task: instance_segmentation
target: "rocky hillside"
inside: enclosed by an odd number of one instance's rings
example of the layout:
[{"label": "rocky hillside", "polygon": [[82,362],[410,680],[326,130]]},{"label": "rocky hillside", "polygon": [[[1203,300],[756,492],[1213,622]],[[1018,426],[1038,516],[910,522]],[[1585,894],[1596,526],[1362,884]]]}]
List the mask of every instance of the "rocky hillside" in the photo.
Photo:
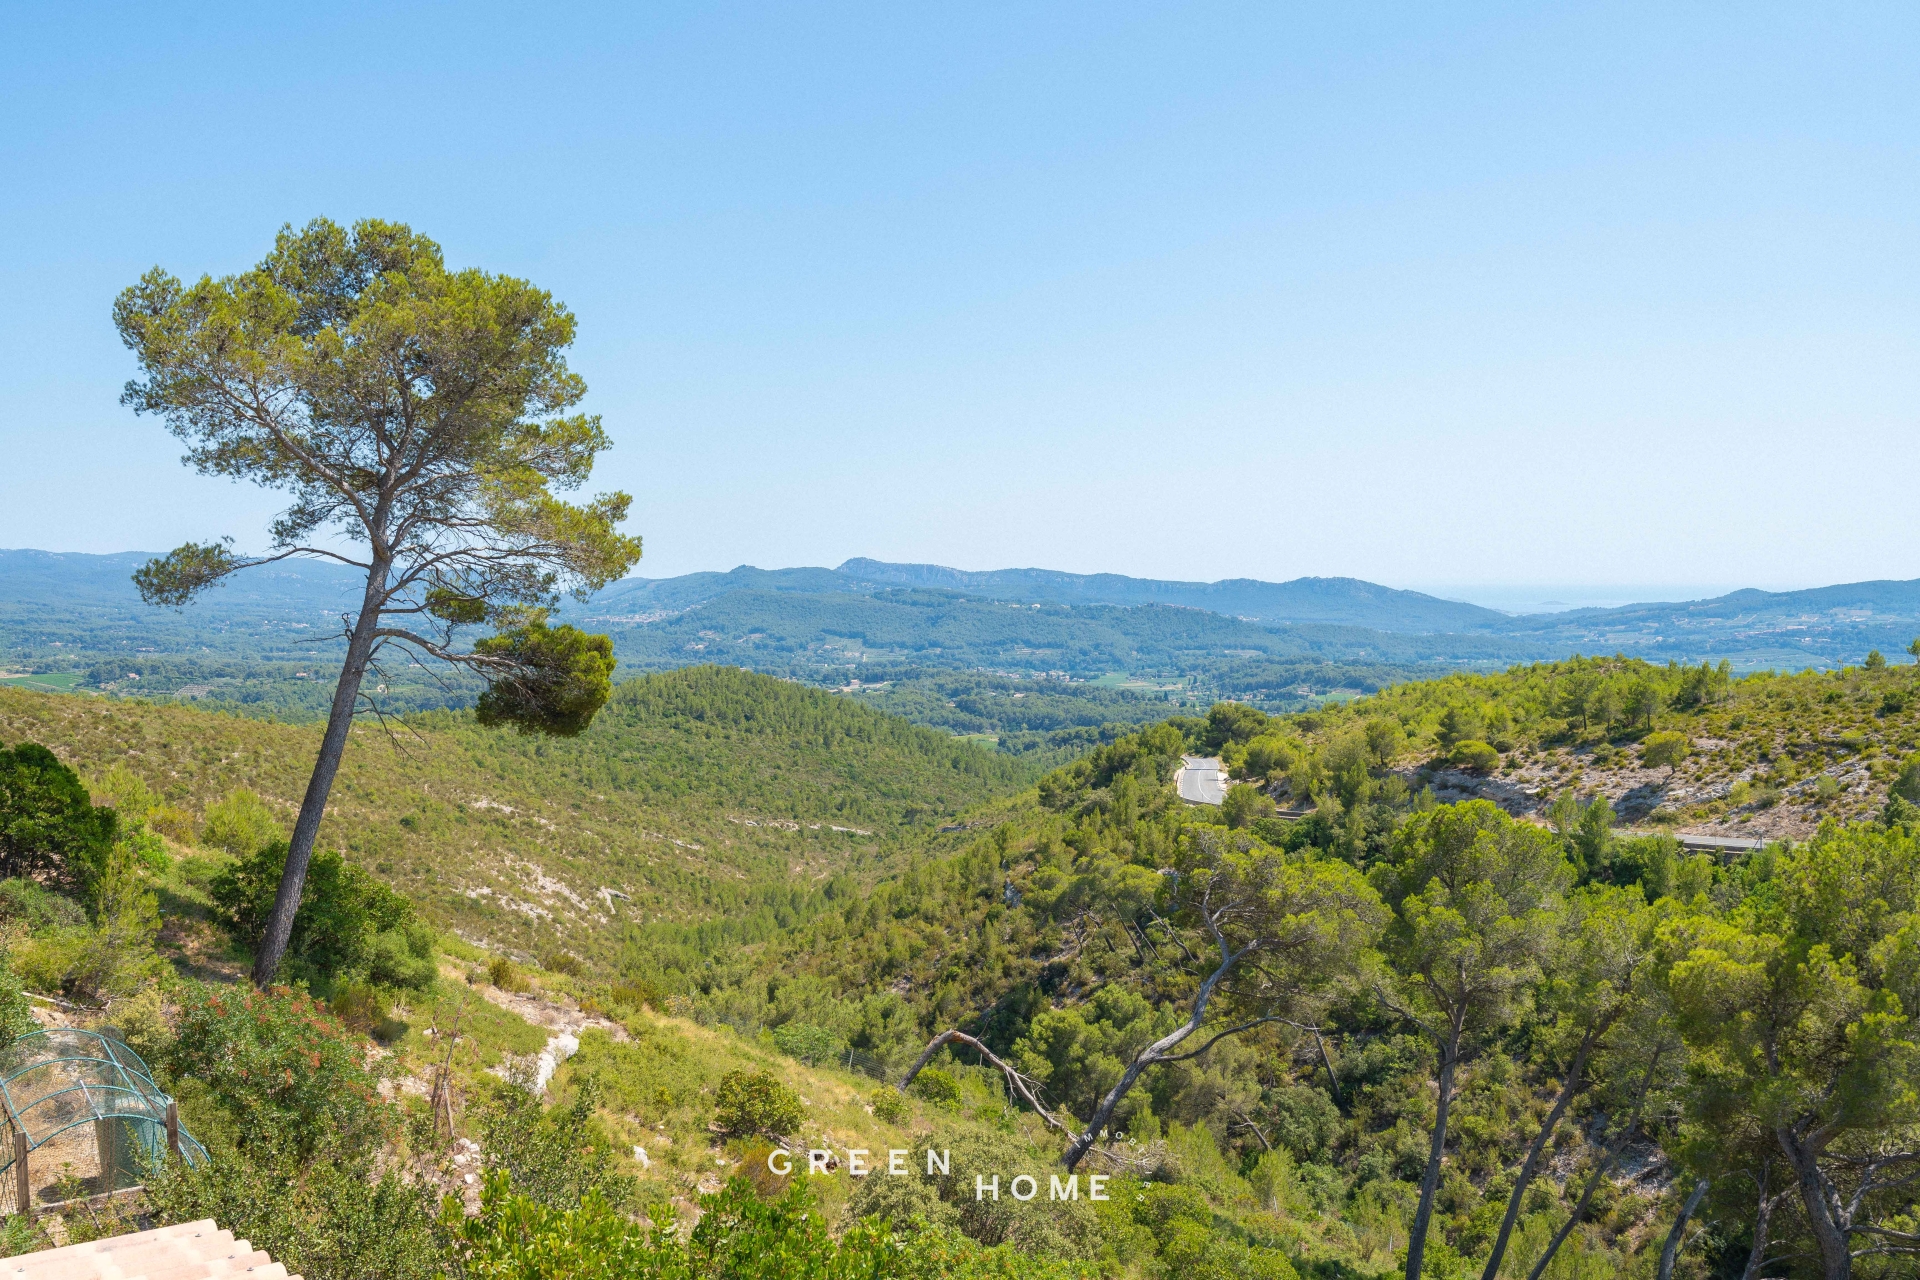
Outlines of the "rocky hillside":
[{"label": "rocky hillside", "polygon": [[[1538,813],[1561,792],[1606,796],[1622,823],[1692,833],[1754,838],[1805,838],[1825,819],[1846,820],[1878,815],[1910,755],[1920,750],[1920,666],[1875,661],[1830,672],[1758,673],[1735,679],[1724,668],[1663,666],[1620,657],[1528,665],[1490,676],[1461,675],[1395,687],[1347,706],[1283,722],[1323,752],[1363,731],[1368,721],[1391,719],[1400,731],[1394,755],[1395,770],[1416,787],[1430,785],[1440,801],[1483,795],[1517,814]],[[1681,757],[1665,764],[1648,759],[1657,736],[1679,737]],[[1301,790],[1283,775],[1273,780],[1282,797]],[[1472,742],[1487,742],[1496,755],[1473,760]]]}]

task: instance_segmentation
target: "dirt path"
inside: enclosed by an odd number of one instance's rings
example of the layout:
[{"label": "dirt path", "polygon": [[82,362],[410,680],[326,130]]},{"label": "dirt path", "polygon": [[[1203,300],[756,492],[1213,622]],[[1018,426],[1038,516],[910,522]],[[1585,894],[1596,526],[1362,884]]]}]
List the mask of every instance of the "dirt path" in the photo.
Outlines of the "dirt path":
[{"label": "dirt path", "polygon": [[487,984],[473,988],[486,1000],[550,1032],[547,1043],[534,1061],[535,1078],[533,1084],[536,1092],[543,1091],[560,1064],[578,1051],[580,1034],[591,1029],[605,1030],[615,1041],[625,1041],[630,1037],[623,1026],[603,1016],[585,1012],[569,997],[551,998],[530,993],[512,993]]}]

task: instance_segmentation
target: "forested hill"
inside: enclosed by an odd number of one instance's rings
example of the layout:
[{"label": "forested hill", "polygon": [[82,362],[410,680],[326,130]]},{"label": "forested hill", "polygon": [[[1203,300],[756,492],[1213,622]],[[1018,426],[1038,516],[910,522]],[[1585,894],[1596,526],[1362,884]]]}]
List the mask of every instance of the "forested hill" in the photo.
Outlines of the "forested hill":
[{"label": "forested hill", "polygon": [[[1222,696],[1246,697],[1277,708],[1362,692],[1460,663],[1494,666],[1511,658],[1511,645],[1482,636],[1404,635],[1321,623],[1278,629],[1200,609],[1160,605],[1021,605],[960,593],[862,583],[830,570],[743,570],[617,585],[585,605],[566,604],[562,617],[613,637],[624,674],[721,661],[830,688],[853,688],[885,709],[951,730],[993,736],[1009,750],[1058,753],[1083,747],[1085,732],[1147,720]],[[250,714],[305,720],[323,715],[341,655],[341,618],[357,600],[351,570],[324,563],[292,561],[251,570],[182,611],[149,608],[140,602],[130,580],[143,555],[91,556],[0,550],[0,682],[48,690],[177,697]],[[403,711],[470,706],[479,686],[468,676],[389,663],[375,692],[389,709]],[[950,687],[956,673],[969,673],[968,689]]]},{"label": "forested hill", "polygon": [[[477,728],[466,713],[426,713],[387,733],[374,723],[357,725],[321,836],[411,895],[442,925],[528,953],[557,944],[590,956],[631,925],[684,927],[724,917],[736,929],[759,914],[766,928],[828,892],[841,892],[927,842],[955,814],[1031,784],[1037,769],[827,693],[732,669],[701,667],[644,677],[621,685],[589,731],[576,739],[539,739]],[[258,791],[290,824],[312,766],[319,730],[131,700],[71,698],[0,688],[0,743],[41,742],[90,779],[124,764],[167,802],[174,828],[194,829],[203,810],[238,786]]]},{"label": "forested hill", "polygon": [[[1779,1276],[1912,1276],[1906,1257],[1853,1269],[1807,1225],[1827,1203],[1852,1204],[1842,1237],[1868,1253],[1880,1232],[1908,1232],[1920,1207],[1911,1102],[1920,1086],[1920,1026],[1911,1011],[1920,897],[1920,735],[1914,714],[1920,669],[1910,665],[1733,680],[1725,669],[1593,659],[1406,686],[1323,713],[1273,720],[1239,703],[1144,728],[1050,775],[966,849],[696,975],[662,973],[704,1017],[773,1028],[774,1043],[850,1045],[902,1062],[943,1028],[957,1028],[1016,1066],[1065,1128],[1107,1122],[1140,1177],[1139,1203],[1178,1190],[1211,1237],[1285,1251],[1300,1276],[1655,1276],[1669,1241],[1688,1277],[1758,1274],[1750,1259],[1795,1259]],[[1654,800],[1653,822],[1744,818],[1761,835],[1768,815],[1792,808],[1804,840],[1691,855],[1669,834],[1621,829],[1594,793],[1628,774]],[[1220,753],[1243,779],[1221,807],[1180,804],[1167,780],[1190,752]],[[1368,952],[1310,951],[1330,989],[1317,1005],[1282,985],[1287,949],[1371,929]],[[1462,769],[1546,806],[1545,822],[1522,820],[1483,800],[1439,804]],[[1123,1069],[1189,1018],[1207,1049],[1145,1068],[1129,1093]],[[1165,1246],[1151,1275],[1260,1275],[1256,1261],[1191,1271]],[[1406,1262],[1424,1185],[1435,1193],[1420,1268]],[[1355,886],[1339,907],[1295,909],[1308,884]],[[1270,788],[1315,811],[1300,822],[1271,816]],[[1814,1130],[1834,1137],[1817,1151],[1798,1145]],[[1805,1180],[1779,1175],[1791,1153]]]},{"label": "forested hill", "polygon": [[[0,682],[55,692],[73,690],[202,699],[214,705],[295,719],[324,716],[343,651],[342,618],[357,608],[364,580],[356,571],[330,562],[292,559],[240,573],[183,610],[154,608],[142,603],[132,583],[132,573],[150,557],[145,553],[91,555],[0,549]],[[387,702],[405,710],[471,705],[479,684],[457,672],[433,673],[402,664],[387,672]]]},{"label": "forested hill", "polygon": [[1729,658],[1738,669],[1828,667],[1861,662],[1870,650],[1901,653],[1920,631],[1920,581],[1879,580],[1786,592],[1742,590],[1711,599],[1672,603],[1650,603],[1503,619],[1496,633],[1518,644],[1589,653],[1625,652],[1657,661]]},{"label": "forested hill", "polygon": [[642,670],[711,659],[810,677],[839,673],[870,679],[871,663],[898,663],[942,669],[984,669],[1089,680],[1111,673],[1144,672],[1179,679],[1204,676],[1207,687],[1222,679],[1244,679],[1249,664],[1261,670],[1289,661],[1314,666],[1343,659],[1392,664],[1499,661],[1504,651],[1484,637],[1404,636],[1327,626],[1271,628],[1201,610],[1164,606],[1012,604],[945,591],[897,588],[866,597],[758,590],[734,592],[673,617],[643,624],[628,624],[613,616],[590,616],[588,622],[613,634],[622,662]]},{"label": "forested hill", "polygon": [[[1742,590],[1714,598],[1518,616],[1348,578],[1304,578],[1278,584],[1242,579],[1208,583],[1165,582],[1110,574],[1078,575],[1038,569],[967,571],[854,558],[835,569],[760,570],[752,567],[662,580],[631,579],[603,591],[585,612],[640,625],[744,591],[869,597],[891,589],[937,590],[1017,603],[1125,606],[1160,605],[1208,611],[1275,628],[1305,629],[1336,660],[1435,661],[1465,666],[1486,660],[1529,661],[1598,652],[1624,652],[1662,661],[1729,660],[1740,670],[1857,664],[1871,648],[1898,652],[1920,631],[1920,581],[1879,580],[1785,592]],[[1424,637],[1412,646],[1381,634]]]},{"label": "forested hill", "polygon": [[728,573],[698,573],[670,579],[630,579],[600,592],[595,605],[607,613],[639,616],[682,609],[740,590],[863,593],[890,588],[926,588],[1009,602],[1124,606],[1163,605],[1202,610],[1266,623],[1324,623],[1402,633],[1481,631],[1497,625],[1505,616],[1493,610],[1349,578],[1302,578],[1279,584],[1241,578],[1208,583],[1153,580],[1114,574],[1076,574],[1040,569],[1012,569],[974,572],[923,564],[897,564],[856,557],[833,569],[815,568],[764,570],[745,565]]}]

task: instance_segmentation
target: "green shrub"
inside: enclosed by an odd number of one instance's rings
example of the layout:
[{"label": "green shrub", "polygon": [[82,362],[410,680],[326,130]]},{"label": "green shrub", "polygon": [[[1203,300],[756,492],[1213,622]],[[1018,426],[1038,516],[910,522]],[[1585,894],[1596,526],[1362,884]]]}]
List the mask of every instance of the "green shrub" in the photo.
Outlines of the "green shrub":
[{"label": "green shrub", "polygon": [[1920,805],[1920,757],[1912,757],[1903,761],[1899,772],[1889,787],[1889,795],[1898,797],[1916,805]]},{"label": "green shrub", "polygon": [[192,815],[178,806],[163,804],[148,810],[146,820],[149,828],[159,834],[182,844],[191,844],[195,838],[196,824]]},{"label": "green shrub", "polygon": [[649,1007],[655,1010],[666,1009],[666,997],[657,984],[645,978],[631,978],[616,982],[607,990],[606,1003],[636,1010]]},{"label": "green shrub", "polygon": [[1222,815],[1229,828],[1240,829],[1247,827],[1260,818],[1271,816],[1275,810],[1275,804],[1260,787],[1250,785],[1236,785],[1228,791],[1221,808]]},{"label": "green shrub", "polygon": [[1454,744],[1448,755],[1448,762],[1460,768],[1479,773],[1488,773],[1499,766],[1499,752],[1488,743],[1475,739],[1464,739]]},{"label": "green shrub", "polygon": [[737,1069],[724,1076],[718,1089],[715,1121],[725,1132],[740,1136],[758,1134],[782,1138],[798,1130],[804,1118],[804,1107],[797,1093],[765,1071],[748,1072]]},{"label": "green shrub", "polygon": [[1213,1223],[1213,1211],[1204,1194],[1193,1186],[1152,1182],[1141,1193],[1134,1210],[1135,1220],[1146,1226],[1163,1245],[1180,1222],[1190,1223],[1203,1229],[1210,1229]]},{"label": "green shrub", "polygon": [[365,1064],[362,1047],[317,1000],[277,987],[274,992],[192,987],[181,1001],[176,1034],[165,1065],[177,1076],[198,1080],[235,1122],[240,1146],[304,1159],[323,1151],[358,1153],[371,1148],[389,1132],[393,1118]]},{"label": "green shrub", "polygon": [[1642,761],[1649,768],[1674,768],[1688,757],[1692,746],[1686,734],[1672,731],[1658,731],[1647,736],[1642,745]]},{"label": "green shrub", "polygon": [[35,743],[22,743],[11,749],[0,747],[0,877],[30,879],[90,904],[119,831],[119,823],[113,809],[94,806],[79,777],[48,749]]},{"label": "green shrub", "polygon": [[[305,978],[317,988],[329,991],[337,981],[365,980],[389,986],[425,989],[437,978],[432,933],[416,919],[410,902],[359,867],[345,862],[336,851],[319,851],[313,855],[289,943],[285,973],[292,978]],[[239,940],[250,943],[262,935],[289,855],[285,841],[276,841],[233,863],[213,878],[210,891],[220,918]]]},{"label": "green shrub", "polygon": [[113,1023],[123,1041],[150,1064],[163,1064],[171,1050],[174,1034],[166,1015],[165,1002],[158,985],[145,988],[131,998],[116,1003],[111,1012]]},{"label": "green shrub", "polygon": [[958,1110],[962,1103],[962,1094],[957,1080],[949,1073],[939,1068],[930,1066],[922,1070],[915,1078],[909,1089],[913,1094],[932,1105],[952,1110]]},{"label": "green shrub", "polygon": [[344,983],[337,986],[328,1004],[330,1010],[345,1026],[359,1033],[370,1035],[388,1044],[405,1033],[406,1025],[390,1017],[391,1002],[379,988],[364,983]]},{"label": "green shrub", "polygon": [[76,902],[30,880],[16,878],[0,881],[0,920],[19,923],[35,933],[51,928],[83,926],[86,922],[86,911]]},{"label": "green shrub", "polygon": [[545,953],[540,959],[541,967],[550,972],[577,978],[583,976],[586,971],[585,963],[578,957],[566,951],[556,950]]},{"label": "green shrub", "polygon": [[[31,988],[43,992],[57,991],[83,1004],[98,1005],[110,997],[127,997],[165,969],[153,946],[161,925],[156,897],[143,875],[138,846],[123,840],[111,849],[105,869],[96,884],[92,923],[55,924],[38,931],[18,946],[13,958],[18,972]],[[30,908],[43,908],[53,919],[72,919],[69,914],[48,899],[22,893],[19,900],[30,900]]]},{"label": "green shrub", "polygon": [[280,822],[271,808],[254,791],[237,787],[205,811],[200,839],[203,846],[220,849],[239,859],[251,858],[267,847],[286,838]]},{"label": "green shrub", "polygon": [[1320,1159],[1336,1141],[1342,1126],[1342,1118],[1338,1109],[1324,1091],[1310,1086],[1283,1086],[1272,1090],[1270,1097],[1273,1141],[1290,1152],[1301,1163],[1310,1163]]},{"label": "green shrub", "polygon": [[774,1028],[772,1035],[775,1045],[783,1053],[809,1066],[832,1060],[840,1046],[839,1038],[824,1028],[805,1023],[786,1023]]},{"label": "green shrub", "polygon": [[[950,1171],[921,1178],[885,1180],[928,1183],[946,1208],[939,1220],[952,1222],[969,1238],[988,1247],[1010,1244],[1029,1257],[1094,1258],[1099,1252],[1097,1209],[1089,1200],[1053,1202],[1048,1199],[1048,1176],[1062,1172],[1051,1158],[1039,1152],[1017,1133],[962,1127],[917,1137],[912,1145],[949,1151]],[[1011,1179],[1022,1174],[1034,1176],[1039,1187],[1039,1198],[1024,1205],[1011,1199]],[[976,1179],[997,1179],[1001,1188],[1000,1200],[976,1196]],[[882,1207],[878,1201],[867,1201],[876,1209]]]},{"label": "green shrub", "polygon": [[486,971],[487,979],[491,984],[500,990],[508,992],[525,992],[529,986],[527,979],[517,966],[508,956],[496,955],[489,960]]},{"label": "green shrub", "polygon": [[31,1013],[31,1005],[21,981],[8,963],[4,953],[0,951],[0,1050],[9,1045],[19,1036],[38,1030],[38,1025]]},{"label": "green shrub", "polygon": [[620,1171],[617,1153],[595,1115],[599,1097],[598,1082],[590,1076],[583,1080],[568,1103],[547,1108],[528,1090],[506,1083],[493,1085],[469,1112],[469,1120],[478,1131],[486,1168],[506,1174],[520,1194],[550,1208],[564,1208],[594,1195],[619,1208],[633,1207],[634,1181]]},{"label": "green shrub", "polygon": [[307,1280],[367,1280],[371,1277],[426,1277],[445,1274],[448,1251],[437,1228],[427,1186],[408,1182],[393,1165],[378,1169],[370,1154],[308,1161],[285,1153],[251,1150],[227,1153],[192,1170],[170,1160],[146,1180],[148,1210],[157,1226],[213,1219]]},{"label": "green shrub", "polygon": [[870,1095],[869,1106],[874,1116],[885,1123],[896,1125],[904,1124],[910,1116],[911,1110],[906,1100],[896,1089],[883,1088]]},{"label": "green shrub", "polygon": [[902,1237],[874,1217],[856,1221],[836,1238],[817,1209],[812,1190],[800,1179],[774,1198],[762,1198],[748,1178],[736,1176],[720,1192],[699,1196],[700,1221],[684,1239],[669,1207],[656,1208],[651,1226],[642,1226],[597,1195],[565,1207],[547,1207],[519,1194],[509,1179],[495,1173],[486,1181],[480,1216],[467,1220],[450,1204],[442,1219],[457,1256],[457,1274],[475,1280],[594,1280],[615,1276],[643,1278],[724,1277],[728,1280],[782,1280],[875,1277],[905,1280],[1090,1280],[1095,1271],[1008,1249],[985,1249],[950,1229],[922,1227]]}]

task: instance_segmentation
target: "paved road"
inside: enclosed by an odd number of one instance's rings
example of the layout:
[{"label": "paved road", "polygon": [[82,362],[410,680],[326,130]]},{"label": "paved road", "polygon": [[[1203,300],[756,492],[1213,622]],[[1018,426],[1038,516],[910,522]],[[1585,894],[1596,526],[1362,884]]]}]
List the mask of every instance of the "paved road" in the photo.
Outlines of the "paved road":
[{"label": "paved road", "polygon": [[1182,800],[1192,803],[1218,805],[1224,801],[1227,781],[1219,759],[1211,757],[1185,756],[1175,779],[1178,793]]}]

